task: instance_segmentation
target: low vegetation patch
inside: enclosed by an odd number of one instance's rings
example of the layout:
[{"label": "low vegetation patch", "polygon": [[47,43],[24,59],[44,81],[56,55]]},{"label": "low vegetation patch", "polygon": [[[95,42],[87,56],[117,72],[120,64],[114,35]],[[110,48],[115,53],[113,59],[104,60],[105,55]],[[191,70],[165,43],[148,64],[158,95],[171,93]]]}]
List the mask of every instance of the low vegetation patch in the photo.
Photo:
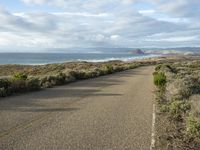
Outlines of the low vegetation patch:
[{"label": "low vegetation patch", "polygon": [[[158,88],[156,96],[157,102],[157,114],[158,120],[156,123],[161,129],[157,129],[156,149],[185,150],[189,149],[196,150],[200,150],[200,113],[198,112],[192,107],[194,102],[190,100],[191,96],[200,94],[200,61],[196,60],[197,61],[188,61],[168,64],[164,64],[160,65],[155,68],[154,79],[154,83]],[[161,127],[158,124],[166,124]],[[195,106],[196,110],[200,110],[200,108],[197,109]]]},{"label": "low vegetation patch", "polygon": [[[46,88],[50,88],[55,86],[62,85],[78,80],[82,80],[86,79],[93,78],[104,75],[111,74],[117,72],[135,68],[143,65],[147,65],[149,63],[147,62],[143,63],[137,62],[125,62],[127,63],[120,61],[110,61],[112,62],[97,63],[79,62],[69,63],[57,64],[53,64],[37,66],[30,66],[12,65],[8,65],[0,66],[0,72],[2,68],[6,69],[7,76],[5,77],[0,78],[0,97],[3,97],[11,95],[17,93],[21,93],[31,91],[35,91]],[[4,66],[6,66],[9,68],[4,68]],[[5,73],[5,69],[3,72]],[[10,70],[7,69],[10,68]]]},{"label": "low vegetation patch", "polygon": [[161,87],[165,86],[165,85],[167,81],[166,82],[166,77],[164,73],[162,72],[155,72],[154,75],[154,84],[157,86]]},{"label": "low vegetation patch", "polygon": [[197,118],[191,114],[190,115],[187,119],[187,125],[186,123],[187,131],[188,136],[196,139],[200,140],[200,118]]}]

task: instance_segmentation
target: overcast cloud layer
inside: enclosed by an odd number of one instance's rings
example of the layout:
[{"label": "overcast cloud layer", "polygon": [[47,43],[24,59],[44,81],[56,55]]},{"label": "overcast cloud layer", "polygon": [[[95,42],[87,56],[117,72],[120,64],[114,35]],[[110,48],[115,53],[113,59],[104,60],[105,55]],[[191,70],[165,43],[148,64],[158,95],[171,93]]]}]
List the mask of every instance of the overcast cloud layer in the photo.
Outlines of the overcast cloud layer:
[{"label": "overcast cloud layer", "polygon": [[164,47],[196,46],[200,46],[200,8],[199,10],[200,0],[116,0],[21,0],[2,2],[0,1],[0,49],[20,49],[28,51],[31,49],[56,48],[83,47]]}]

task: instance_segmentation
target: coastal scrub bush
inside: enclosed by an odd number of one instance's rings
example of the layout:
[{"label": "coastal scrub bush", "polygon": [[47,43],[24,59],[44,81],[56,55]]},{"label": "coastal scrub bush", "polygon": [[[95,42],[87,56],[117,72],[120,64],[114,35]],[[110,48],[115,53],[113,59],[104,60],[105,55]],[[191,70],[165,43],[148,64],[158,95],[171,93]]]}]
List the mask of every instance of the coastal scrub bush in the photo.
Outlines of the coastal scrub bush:
[{"label": "coastal scrub bush", "polygon": [[0,97],[4,97],[10,95],[9,86],[10,88],[11,82],[7,79],[0,79]]},{"label": "coastal scrub bush", "polygon": [[105,75],[106,74],[110,74],[114,72],[113,66],[112,65],[108,65],[108,64],[104,66]]},{"label": "coastal scrub bush", "polygon": [[160,64],[155,67],[155,71],[159,71],[161,69],[162,65]]},{"label": "coastal scrub bush", "polygon": [[25,80],[29,77],[24,73],[19,72],[19,73],[14,74],[13,77],[14,80]]},{"label": "coastal scrub bush", "polygon": [[199,94],[200,92],[200,77],[199,77],[196,75],[189,75],[185,77],[183,77],[180,81],[179,90],[179,94],[184,98],[188,98],[193,94]]},{"label": "coastal scrub bush", "polygon": [[66,74],[62,73],[59,73],[59,74],[55,76],[55,81],[56,79],[55,83],[56,82],[55,84],[57,85],[61,85],[65,84]]},{"label": "coastal scrub bush", "polygon": [[120,66],[114,66],[113,69],[115,72],[122,71],[124,70],[124,67]]},{"label": "coastal scrub bush", "polygon": [[28,90],[33,91],[40,90],[41,88],[40,84],[40,80],[37,78],[31,78],[33,79],[28,79],[27,82],[27,86]]},{"label": "coastal scrub bush", "polygon": [[175,101],[171,102],[167,107],[167,111],[169,112],[171,118],[172,118],[176,120],[180,120],[182,119],[182,115],[184,114],[189,110],[190,110],[191,107],[189,103],[184,101]]},{"label": "coastal scrub bush", "polygon": [[133,63],[131,64],[130,64],[128,69],[134,69],[138,67],[139,65],[140,64]]},{"label": "coastal scrub bush", "polygon": [[75,77],[74,77],[69,74],[67,74],[65,79],[65,83],[69,83],[75,81],[76,80]]},{"label": "coastal scrub bush", "polygon": [[154,83],[156,86],[161,87],[165,86],[165,85],[167,81],[166,82],[166,77],[164,73],[162,72],[154,72],[153,76],[154,74]]},{"label": "coastal scrub bush", "polygon": [[6,89],[10,86],[11,82],[7,79],[0,79],[0,88],[5,88]]},{"label": "coastal scrub bush", "polygon": [[75,78],[79,80],[86,79],[88,78],[87,73],[84,71],[75,71],[71,72],[71,75],[75,77]]},{"label": "coastal scrub bush", "polygon": [[98,72],[94,71],[91,70],[91,71],[86,72],[88,78],[93,78],[98,76]]},{"label": "coastal scrub bush", "polygon": [[17,93],[29,91],[28,90],[26,85],[26,81],[24,80],[18,79],[14,80],[16,79],[12,80],[11,85],[11,92],[13,93]]},{"label": "coastal scrub bush", "polygon": [[26,74],[19,72],[17,73],[15,73],[12,78],[11,81],[11,91],[12,93],[16,93],[28,91],[26,81],[28,77]]},{"label": "coastal scrub bush", "polygon": [[200,120],[195,117],[192,115],[190,115],[187,119],[187,126],[186,124],[188,134],[191,136],[195,138],[198,138],[199,140],[200,136]]},{"label": "coastal scrub bush", "polygon": [[179,94],[181,98],[189,98],[189,97],[192,93],[191,89],[187,83],[187,81],[186,83],[183,79],[181,83],[180,81],[179,89],[178,90],[178,94]]},{"label": "coastal scrub bush", "polygon": [[7,89],[6,89],[3,87],[4,88],[0,88],[0,97],[4,97],[8,95]]},{"label": "coastal scrub bush", "polygon": [[[43,88],[49,88],[50,86],[45,85],[48,83],[51,83],[47,80],[47,76],[42,76],[39,78],[40,82],[40,86]],[[49,85],[50,84],[48,84],[48,85]]]},{"label": "coastal scrub bush", "polygon": [[48,82],[44,82],[42,85],[43,88],[52,88],[54,86],[50,83],[52,82],[46,81]]}]

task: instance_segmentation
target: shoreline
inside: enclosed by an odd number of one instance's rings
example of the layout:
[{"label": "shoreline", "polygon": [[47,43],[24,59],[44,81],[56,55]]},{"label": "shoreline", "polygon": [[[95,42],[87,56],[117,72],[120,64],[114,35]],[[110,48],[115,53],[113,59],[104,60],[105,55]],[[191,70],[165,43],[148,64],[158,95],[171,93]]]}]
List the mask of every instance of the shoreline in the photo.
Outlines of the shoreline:
[{"label": "shoreline", "polygon": [[37,65],[36,66],[32,65],[0,65],[0,97],[4,97],[18,93],[22,93],[26,92],[39,90],[41,89],[50,88],[55,86],[67,84],[75,81],[87,79],[94,78],[105,75],[123,71],[137,68],[143,66],[149,66],[166,63],[170,63],[188,61],[199,60],[200,58],[199,56],[170,56],[166,57],[162,57],[152,58],[140,59],[132,61],[127,62],[119,61],[97,62],[69,62],[57,64]]},{"label": "shoreline", "polygon": [[[127,53],[127,54],[125,53],[121,55],[117,54],[119,53],[113,55],[108,53],[99,54],[104,56],[97,56],[96,59],[94,54],[94,57],[89,56],[89,55],[87,56],[87,53],[81,53],[79,57],[77,53],[76,59],[74,56],[71,57],[73,58],[68,58],[67,54],[62,54],[65,55],[66,58],[65,58],[60,55],[60,53],[54,54],[58,56],[53,56],[50,54],[51,56],[46,55],[46,53],[41,53],[42,57],[38,58],[37,53],[33,53],[36,56],[31,57],[31,58],[20,58],[22,57],[21,55],[19,60],[18,56],[16,59],[16,62],[13,61],[13,62],[9,60],[10,58],[4,62],[0,62],[0,66],[3,65],[20,65],[35,66],[48,65],[53,64],[72,63],[80,62],[97,63],[102,63],[112,61],[118,61],[129,62],[137,60],[141,60],[151,58],[156,58],[164,56],[165,55],[159,54],[149,54],[139,55],[141,54],[135,55],[131,54]],[[30,57],[30,55],[31,53],[22,53],[25,55],[29,55],[28,57]],[[74,53],[69,53],[69,55],[74,55],[76,54]],[[25,59],[25,61],[22,61],[22,59]],[[63,57],[61,58],[59,60],[59,57]],[[5,54],[9,54],[9,53],[5,53]],[[9,56],[5,56],[5,58]],[[83,58],[85,57],[89,57],[87,58]],[[48,59],[46,58],[51,57]],[[15,54],[13,53],[11,53],[11,54]],[[11,57],[10,55],[9,57]],[[44,60],[43,58],[44,56]],[[29,61],[27,60],[29,59]]]},{"label": "shoreline", "polygon": [[[51,67],[51,66],[55,68],[55,72],[57,71],[61,71],[65,69],[73,70],[78,68],[78,70],[82,70],[85,69],[85,64],[87,67],[87,69],[91,69],[89,67],[91,66],[92,68],[99,67],[99,65],[105,65],[109,64],[118,63],[121,65],[123,64],[136,63],[160,63],[164,62],[164,63],[173,61],[176,62],[176,61],[193,60],[200,59],[200,55],[176,55],[172,54],[174,55],[165,55],[153,57],[141,58],[136,59],[132,60],[125,61],[121,60],[112,60],[96,62],[82,61],[68,61],[55,63],[39,64],[28,64],[30,65],[24,64],[0,64],[0,77],[9,75],[13,75],[13,73],[19,72],[23,72],[27,73],[31,75],[41,75],[42,73],[37,74],[36,72],[34,73],[31,71],[32,69],[36,71],[43,70],[43,69],[48,70],[50,67],[50,69],[47,74],[54,70]],[[63,68],[65,68],[60,70],[55,67],[57,66]],[[80,64],[80,68],[79,66]]]},{"label": "shoreline", "polygon": [[110,58],[100,59],[80,59],[72,60],[66,61],[68,60],[63,61],[42,63],[5,63],[1,64],[0,62],[0,67],[3,66],[9,65],[24,66],[38,66],[51,65],[58,64],[75,63],[80,63],[84,62],[89,63],[104,63],[116,61],[120,61],[126,63],[137,61],[144,61],[148,60],[153,61],[151,60],[161,59],[166,58],[164,59],[173,58],[177,58],[179,59],[185,57],[187,58],[192,57],[196,57],[200,56],[200,55],[192,55],[174,54],[149,54],[145,55],[141,55],[129,57],[113,58],[115,57]]}]

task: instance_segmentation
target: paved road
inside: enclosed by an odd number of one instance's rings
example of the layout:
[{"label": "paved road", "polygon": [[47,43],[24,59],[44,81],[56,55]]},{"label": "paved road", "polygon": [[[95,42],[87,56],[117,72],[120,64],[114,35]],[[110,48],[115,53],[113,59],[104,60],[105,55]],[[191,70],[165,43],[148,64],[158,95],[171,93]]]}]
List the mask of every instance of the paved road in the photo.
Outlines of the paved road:
[{"label": "paved road", "polygon": [[150,146],[151,136],[153,93],[152,77],[153,67],[142,67],[136,69],[88,80],[78,82],[38,92],[35,92],[23,95],[6,98],[0,101],[0,149],[5,150],[13,149],[18,150],[89,150],[149,150]]}]

